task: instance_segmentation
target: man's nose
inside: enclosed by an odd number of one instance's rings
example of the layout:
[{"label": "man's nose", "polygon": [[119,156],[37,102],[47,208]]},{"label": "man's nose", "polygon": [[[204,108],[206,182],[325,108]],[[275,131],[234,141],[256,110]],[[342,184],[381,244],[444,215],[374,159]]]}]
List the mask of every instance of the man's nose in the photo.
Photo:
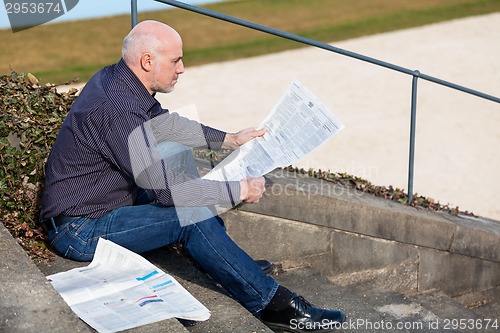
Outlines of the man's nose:
[{"label": "man's nose", "polygon": [[184,73],[184,65],[182,60],[180,60],[178,64],[177,71],[178,74],[180,74]]}]

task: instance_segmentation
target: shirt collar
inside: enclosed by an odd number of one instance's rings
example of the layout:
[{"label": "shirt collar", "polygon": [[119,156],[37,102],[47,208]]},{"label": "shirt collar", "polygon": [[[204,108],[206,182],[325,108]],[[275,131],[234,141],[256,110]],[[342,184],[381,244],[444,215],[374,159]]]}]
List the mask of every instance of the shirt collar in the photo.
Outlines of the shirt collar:
[{"label": "shirt collar", "polygon": [[119,59],[121,60],[116,64],[115,69],[116,73],[121,76],[126,84],[139,101],[140,105],[149,115],[152,118],[158,115],[163,112],[160,104],[153,95],[151,95],[147,89],[133,72],[127,65],[123,59]]}]

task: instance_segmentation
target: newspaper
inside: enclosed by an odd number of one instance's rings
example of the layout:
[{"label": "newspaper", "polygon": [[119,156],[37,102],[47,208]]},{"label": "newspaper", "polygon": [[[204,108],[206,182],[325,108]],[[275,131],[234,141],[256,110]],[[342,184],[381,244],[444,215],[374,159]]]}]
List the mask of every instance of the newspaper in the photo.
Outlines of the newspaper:
[{"label": "newspaper", "polygon": [[48,276],[48,280],[76,314],[84,321],[99,332],[116,332],[174,317],[198,321],[207,320],[210,316],[210,311],[196,299],[171,276],[165,273],[139,255],[128,250],[110,241],[100,238],[98,244],[93,261],[86,267],[78,268]]},{"label": "newspaper", "polygon": [[297,80],[294,80],[275,107],[258,128],[267,128],[266,134],[262,137],[251,140],[234,151],[206,175],[202,178],[211,180],[228,181],[238,181],[250,177],[258,177],[262,176],[278,167],[289,166],[314,150],[331,137],[344,128],[343,124],[311,93]]}]

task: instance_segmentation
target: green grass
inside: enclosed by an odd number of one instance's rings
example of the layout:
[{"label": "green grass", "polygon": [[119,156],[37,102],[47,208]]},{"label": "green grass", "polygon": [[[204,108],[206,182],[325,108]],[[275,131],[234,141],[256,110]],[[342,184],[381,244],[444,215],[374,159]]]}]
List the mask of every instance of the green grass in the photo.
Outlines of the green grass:
[{"label": "green grass", "polygon": [[[225,2],[207,5],[206,8],[316,40],[329,43],[356,37],[403,29],[448,20],[500,11],[500,0],[363,0],[354,1],[336,0],[244,0]],[[119,59],[122,39],[130,29],[130,15],[123,15],[106,18],[44,25],[14,34],[9,30],[0,30],[0,39],[3,45],[0,55],[0,74],[9,73],[11,69],[20,72],[32,72],[44,82],[61,82],[78,78],[83,82],[100,68]],[[184,40],[185,65],[191,66],[265,54],[305,46],[298,43],[179,9],[178,8],[140,14],[138,20],[153,19],[168,23],[180,32]]]}]

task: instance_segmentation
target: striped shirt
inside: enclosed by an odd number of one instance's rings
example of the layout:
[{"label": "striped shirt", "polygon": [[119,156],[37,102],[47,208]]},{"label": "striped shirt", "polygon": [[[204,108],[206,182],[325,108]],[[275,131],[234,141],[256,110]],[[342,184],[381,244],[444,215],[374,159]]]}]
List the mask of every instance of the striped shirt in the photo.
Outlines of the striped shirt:
[{"label": "striped shirt", "polygon": [[[198,146],[214,149],[219,149],[225,137],[226,133],[180,116],[162,108],[160,104],[147,90],[122,59],[116,64],[105,67],[94,75],[87,83],[64,121],[46,164],[45,188],[42,198],[41,220],[62,215],[98,218],[119,207],[133,205],[139,188],[131,159],[129,137],[134,130],[155,119],[161,119],[160,125],[156,124],[154,137],[159,143],[163,140],[179,142],[193,147]],[[238,202],[240,190],[238,182],[221,182],[205,180],[186,174],[180,174],[168,180],[167,186],[159,186],[153,190],[157,200],[168,207],[175,204],[171,189],[175,188],[175,195],[184,199],[175,201],[177,205],[200,206]],[[155,177],[165,177],[173,174],[166,163],[159,161],[150,170],[149,174]],[[167,184],[165,179],[161,182]]]}]

